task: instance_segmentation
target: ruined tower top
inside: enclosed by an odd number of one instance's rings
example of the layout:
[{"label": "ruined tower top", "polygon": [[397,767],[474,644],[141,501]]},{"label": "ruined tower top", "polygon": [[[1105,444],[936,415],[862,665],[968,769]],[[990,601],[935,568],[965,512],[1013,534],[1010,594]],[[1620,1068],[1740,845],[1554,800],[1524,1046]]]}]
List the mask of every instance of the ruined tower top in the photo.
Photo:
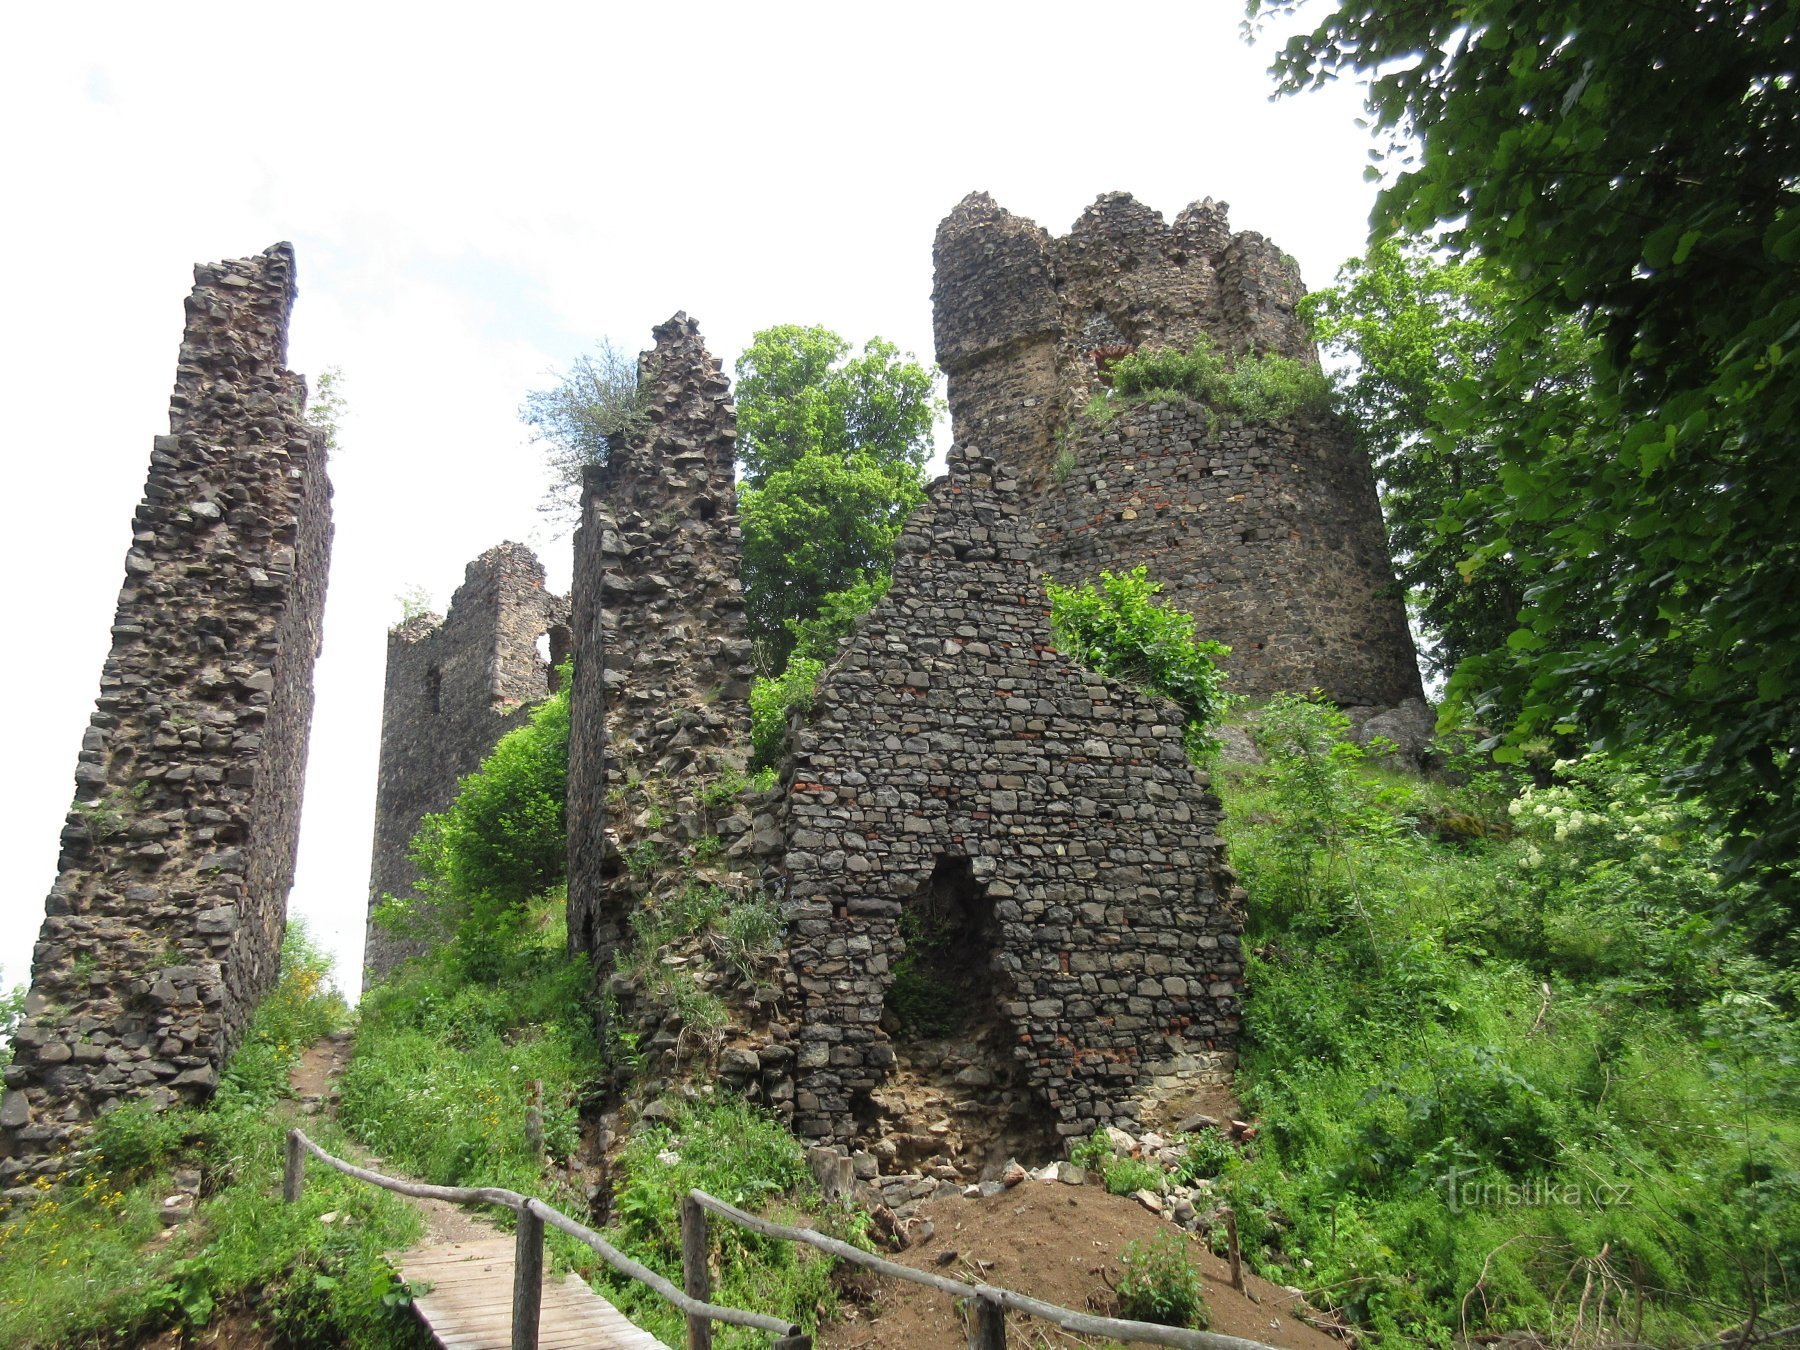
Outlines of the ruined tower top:
[{"label": "ruined tower top", "polygon": [[1188,347],[1205,334],[1227,352],[1275,353],[1314,363],[1317,355],[1294,310],[1304,290],[1295,264],[1259,233],[1230,231],[1227,205],[1208,198],[1189,205],[1170,223],[1126,192],[1100,195],[1061,239],[1000,207],[985,193],[970,194],[940,223],[935,242],[934,324],[937,358],[949,378],[949,399],[959,445],[1003,450],[1031,485],[1052,433],[1097,387],[1097,371],[1105,359],[1139,347]]}]

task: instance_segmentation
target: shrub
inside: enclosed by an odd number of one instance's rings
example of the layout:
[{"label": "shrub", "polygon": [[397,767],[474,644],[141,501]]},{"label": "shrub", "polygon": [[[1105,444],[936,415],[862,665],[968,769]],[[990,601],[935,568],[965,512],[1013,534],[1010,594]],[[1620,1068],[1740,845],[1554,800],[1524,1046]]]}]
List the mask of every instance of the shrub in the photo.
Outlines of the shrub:
[{"label": "shrub", "polygon": [[570,678],[565,670],[561,689],[533,711],[527,723],[503,736],[477,772],[462,779],[449,810],[425,816],[410,848],[421,877],[420,891],[478,928],[491,929],[522,910],[527,900],[561,883],[566,869],[566,803],[568,764]]},{"label": "shrub", "polygon": [[1164,1232],[1147,1245],[1135,1240],[1127,1244],[1119,1259],[1124,1271],[1115,1290],[1121,1318],[1205,1330],[1210,1324],[1210,1312],[1202,1290],[1198,1272],[1188,1257],[1184,1239],[1172,1232]]},{"label": "shrub", "polygon": [[[635,1130],[617,1162],[612,1229],[618,1245],[653,1269],[680,1283],[679,1201],[695,1187],[757,1213],[779,1202],[817,1207],[822,1198],[805,1162],[801,1145],[773,1118],[737,1098],[728,1097],[709,1104],[680,1104],[674,1125],[651,1124]],[[708,1226],[715,1252],[713,1302],[781,1315],[810,1328],[833,1307],[830,1260],[811,1248],[755,1234],[717,1220]],[[668,1344],[680,1344],[681,1319],[667,1303],[636,1282],[615,1281],[607,1295],[629,1316]],[[720,1325],[714,1330],[719,1345],[766,1345],[768,1339]]]},{"label": "shrub", "polygon": [[752,767],[759,770],[776,768],[785,755],[790,715],[810,710],[824,669],[824,663],[816,658],[795,655],[780,676],[755,679],[749,697],[752,721]]},{"label": "shrub", "polygon": [[1072,661],[1098,673],[1123,679],[1177,702],[1185,715],[1189,753],[1203,753],[1215,745],[1208,730],[1221,705],[1224,676],[1215,662],[1230,651],[1225,645],[1195,637],[1193,617],[1157,598],[1163,587],[1150,581],[1143,565],[1119,576],[1103,570],[1099,583],[1066,588],[1046,579],[1053,634],[1059,650]]},{"label": "shrub", "polygon": [[1204,334],[1188,351],[1165,348],[1130,353],[1111,368],[1113,392],[1123,397],[1146,401],[1190,399],[1250,421],[1278,421],[1297,414],[1321,412],[1329,407],[1330,383],[1317,367],[1282,356],[1245,354],[1229,360]]}]

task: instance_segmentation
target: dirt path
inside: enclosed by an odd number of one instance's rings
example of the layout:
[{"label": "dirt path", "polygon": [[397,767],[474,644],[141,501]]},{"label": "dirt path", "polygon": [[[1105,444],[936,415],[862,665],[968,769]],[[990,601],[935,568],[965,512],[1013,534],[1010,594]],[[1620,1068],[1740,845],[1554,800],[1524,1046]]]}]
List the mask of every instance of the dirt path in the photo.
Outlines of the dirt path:
[{"label": "dirt path", "polygon": [[[1211,1311],[1211,1330],[1293,1350],[1343,1350],[1343,1343],[1305,1323],[1295,1314],[1300,1302],[1291,1292],[1246,1273],[1247,1293],[1231,1288],[1228,1265],[1197,1240],[1126,1198],[1111,1196],[1098,1186],[1029,1181],[987,1199],[949,1198],[928,1203],[920,1212],[934,1224],[933,1236],[892,1260],[960,1280],[1007,1287],[1069,1308],[1116,1316],[1111,1290],[1123,1272],[1118,1258],[1127,1241],[1148,1242],[1166,1233],[1181,1240],[1198,1269]],[[838,1317],[819,1331],[820,1350],[926,1350],[964,1346],[966,1333],[950,1299],[931,1289],[863,1272],[847,1279]],[[1089,1343],[1040,1320],[1013,1313],[1008,1319],[1009,1345],[1072,1346]]]},{"label": "dirt path", "polygon": [[[351,1036],[347,1032],[325,1037],[308,1048],[291,1074],[290,1084],[302,1116],[335,1114],[336,1081],[350,1058]],[[505,1235],[502,1229],[447,1201],[404,1197],[420,1214],[426,1226],[425,1243],[473,1242]],[[350,1162],[392,1175],[380,1157],[347,1140],[345,1147]]]}]

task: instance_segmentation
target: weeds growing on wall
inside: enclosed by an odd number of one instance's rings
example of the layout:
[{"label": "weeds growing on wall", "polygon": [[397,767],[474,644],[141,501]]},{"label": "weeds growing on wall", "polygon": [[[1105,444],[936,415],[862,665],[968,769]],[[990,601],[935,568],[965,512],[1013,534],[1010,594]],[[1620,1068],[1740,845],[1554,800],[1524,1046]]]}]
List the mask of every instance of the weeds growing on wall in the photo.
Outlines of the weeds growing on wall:
[{"label": "weeds growing on wall", "polygon": [[811,709],[825,665],[816,658],[796,655],[787,664],[780,676],[754,680],[749,698],[752,722],[753,768],[758,770],[777,769],[785,754],[789,720],[793,712]]},{"label": "weeds growing on wall", "polygon": [[1226,356],[1203,334],[1188,351],[1167,348],[1133,352],[1111,366],[1112,393],[1121,399],[1141,401],[1192,399],[1226,415],[1254,422],[1276,421],[1297,415],[1322,413],[1330,408],[1330,385],[1316,366],[1275,354]]},{"label": "weeds growing on wall", "polygon": [[[392,1196],[319,1167],[310,1172],[302,1201],[291,1207],[280,1202],[285,1132],[295,1118],[284,1106],[290,1071],[308,1044],[343,1021],[346,1009],[327,982],[328,963],[294,923],[284,944],[281,980],[254,1016],[243,1045],[226,1067],[215,1100],[205,1108],[154,1112],[142,1103],[110,1112],[96,1127],[91,1160],[72,1163],[62,1185],[0,1223],[0,1345],[42,1347],[124,1341],[165,1328],[198,1330],[230,1312],[249,1317],[291,1346],[400,1347],[421,1344],[407,1297],[382,1255],[412,1242],[419,1228],[411,1210]],[[200,1172],[203,1193],[192,1220],[159,1243],[161,1199],[171,1192],[170,1170],[177,1165]],[[326,1120],[309,1117],[306,1128],[327,1148],[342,1149],[342,1135]]]},{"label": "weeds growing on wall", "polygon": [[1453,789],[1387,773],[1342,743],[1338,715],[1312,700],[1281,698],[1260,714],[1266,768],[1234,767],[1224,781],[1232,855],[1252,898],[1240,1092],[1263,1126],[1252,1158],[1222,1160],[1220,1189],[1235,1206],[1246,1250],[1267,1275],[1305,1287],[1381,1337],[1436,1345],[1511,1330],[1667,1345],[1693,1344],[1754,1316],[1766,1328],[1800,1321],[1793,1252],[1800,1249],[1800,1041],[1793,1018],[1796,975],[1752,956],[1742,934],[1714,918],[1730,909],[1705,823],[1657,787],[1657,764],[1597,755],[1555,767],[1548,785],[1497,791],[1480,777]]},{"label": "weeds growing on wall", "polygon": [[1158,598],[1162,586],[1149,580],[1147,568],[1141,565],[1124,574],[1102,571],[1100,581],[1067,588],[1045,580],[1051,604],[1051,628],[1058,649],[1073,662],[1095,672],[1122,679],[1175,701],[1186,716],[1186,740],[1190,754],[1202,755],[1214,748],[1209,728],[1222,707],[1224,676],[1216,662],[1230,651],[1224,645],[1197,637],[1193,617]]}]

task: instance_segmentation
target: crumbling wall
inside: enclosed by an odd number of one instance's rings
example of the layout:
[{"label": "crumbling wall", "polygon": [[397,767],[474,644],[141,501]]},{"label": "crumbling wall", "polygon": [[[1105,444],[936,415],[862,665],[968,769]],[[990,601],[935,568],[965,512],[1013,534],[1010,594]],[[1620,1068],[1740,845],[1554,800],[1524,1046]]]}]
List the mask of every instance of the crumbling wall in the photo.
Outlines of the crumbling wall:
[{"label": "crumbling wall", "polygon": [[931,1132],[920,1121],[884,1111],[879,1095],[900,1061],[884,1007],[908,941],[901,916],[923,894],[965,875],[964,902],[992,907],[965,930],[992,944],[981,954],[1020,1076],[1004,1084],[969,1064],[934,1138],[956,1160],[955,1136],[998,1114],[1067,1138],[1110,1120],[1128,1121],[1173,1082],[1222,1070],[1239,1025],[1241,910],[1217,838],[1218,804],[1183,752],[1181,714],[1170,704],[1072,666],[1052,649],[1036,540],[1023,519],[1022,487],[1010,464],[952,449],[949,476],[937,483],[901,538],[892,587],[825,676],[814,713],[799,725],[787,778],[784,878],[799,1015],[794,1130],[812,1138],[877,1145],[884,1129]]},{"label": "crumbling wall", "polygon": [[1144,563],[1169,600],[1196,616],[1199,631],[1228,643],[1231,690],[1256,694],[1321,687],[1343,704],[1390,708],[1421,695],[1420,677],[1400,601],[1391,591],[1391,569],[1370,471],[1340,422],[1327,415],[1301,416],[1270,424],[1223,419],[1197,403],[1130,405],[1103,429],[1077,422],[1065,442],[1067,459],[1037,502],[1042,564],[1063,585]]},{"label": "crumbling wall", "polygon": [[1113,359],[1138,348],[1187,348],[1206,334],[1226,353],[1278,354],[1316,365],[1316,353],[1294,310],[1304,291],[1296,266],[1261,234],[1230,231],[1225,205],[1208,200],[1189,205],[1172,223],[1124,193],[1099,197],[1063,239],[1005,211],[984,194],[970,195],[940,224],[936,241],[934,302],[937,356],[948,377],[956,440],[1008,465],[1022,480],[1029,517],[1041,527],[1043,566],[1065,584],[1144,563],[1211,636],[1233,647],[1226,665],[1237,693],[1322,688],[1344,703],[1390,706],[1422,694],[1413,649],[1394,581],[1371,470],[1342,425],[1329,416],[1304,416],[1254,428],[1220,421],[1197,407],[1159,414],[1127,413],[1110,429],[1080,416]]},{"label": "crumbling wall", "polygon": [[170,435],[155,437],[93,716],[84,737],[54,885],[34,955],[32,984],[0,1108],[0,1176],[13,1190],[24,1177],[55,1171],[83,1124],[121,1098],[146,1097],[160,1106],[207,1096],[254,1007],[275,981],[294,857],[331,533],[326,441],[303,421],[305,381],[282,366],[295,287],[293,249],[280,243],[259,256],[197,267],[170,409]]},{"label": "crumbling wall", "polygon": [[428,905],[415,905],[404,930],[376,923],[374,913],[385,897],[409,898],[419,878],[407,849],[424,815],[448,809],[460,778],[475,771],[505,733],[524,723],[532,706],[550,694],[553,669],[569,651],[569,603],[545,590],[545,569],[528,547],[507,541],[470,562],[445,616],[417,615],[389,631],[364,971],[366,984],[381,979],[402,961],[427,949],[435,939],[434,914]]},{"label": "crumbling wall", "polygon": [[[696,322],[681,312],[654,330],[655,347],[640,356],[640,385],[647,390],[648,429],[585,474],[573,587],[575,655],[569,796],[570,941],[606,968],[623,940],[634,893],[631,876],[621,872],[608,837],[609,821],[639,846],[669,852],[709,831],[695,795],[728,762],[741,766],[752,655],[743,610],[734,469],[737,431],[728,381],[705,347]],[[645,783],[661,795],[647,801]]]}]

